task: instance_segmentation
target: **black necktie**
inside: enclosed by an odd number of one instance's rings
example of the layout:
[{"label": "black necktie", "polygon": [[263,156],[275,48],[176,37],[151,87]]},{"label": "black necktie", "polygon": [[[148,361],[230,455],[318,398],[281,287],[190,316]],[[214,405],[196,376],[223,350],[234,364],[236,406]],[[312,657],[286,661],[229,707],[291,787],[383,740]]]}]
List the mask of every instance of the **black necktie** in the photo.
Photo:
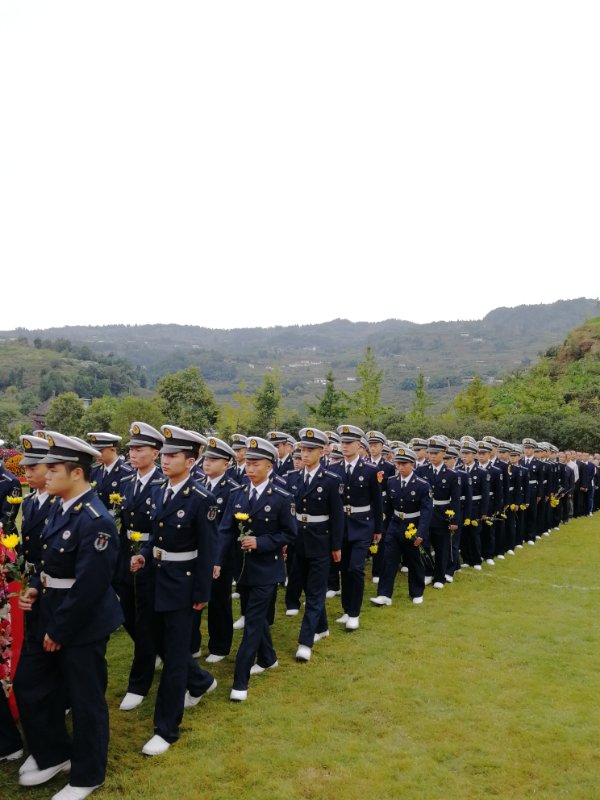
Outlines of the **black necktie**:
[{"label": "black necktie", "polygon": [[305,475],[304,481],[304,485],[305,489],[308,489],[310,482],[310,473],[306,472]]},{"label": "black necktie", "polygon": [[402,480],[401,483],[401,488],[403,491],[406,487],[406,480]]},{"label": "black necktie", "polygon": [[253,510],[255,502],[256,502],[258,495],[257,490],[253,487],[250,492],[250,498],[249,496],[250,506],[252,510]]},{"label": "black necktie", "polygon": [[346,467],[346,475],[348,479],[350,479],[352,472],[352,465],[350,464],[349,463]]},{"label": "black necktie", "polygon": [[134,489],[134,497],[137,497],[138,493],[140,492],[142,484],[139,478],[137,478],[136,481]]},{"label": "black necktie", "polygon": [[38,496],[37,495],[34,497],[33,506],[34,512],[37,512],[39,509],[40,505]]},{"label": "black necktie", "polygon": [[173,489],[169,486],[166,492],[163,504],[163,506],[165,506],[169,503],[173,496]]}]

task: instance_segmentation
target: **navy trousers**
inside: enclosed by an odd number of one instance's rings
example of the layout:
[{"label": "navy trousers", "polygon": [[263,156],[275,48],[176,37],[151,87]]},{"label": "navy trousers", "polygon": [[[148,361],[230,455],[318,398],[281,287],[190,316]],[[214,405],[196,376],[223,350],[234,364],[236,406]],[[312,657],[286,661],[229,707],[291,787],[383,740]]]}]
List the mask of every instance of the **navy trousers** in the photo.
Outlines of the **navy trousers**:
[{"label": "navy trousers", "polygon": [[211,654],[226,656],[230,653],[233,636],[233,615],[231,594],[232,590],[233,568],[226,569],[222,568],[220,577],[212,581],[210,602],[208,606],[208,630],[209,636],[208,649]]},{"label": "navy trousers", "polygon": [[250,670],[255,661],[261,666],[266,668],[272,665],[277,658],[272,642],[270,630],[270,619],[276,595],[277,585],[270,584],[261,586],[244,586],[245,604],[245,625],[242,639],[237,653],[234,673],[233,690],[247,690],[250,676]]},{"label": "navy trousers", "polygon": [[389,531],[386,535],[386,545],[384,565],[378,588],[378,594],[387,597],[392,597],[396,577],[401,561],[408,569],[408,586],[410,598],[423,596],[425,584],[425,568],[419,548],[406,539],[404,531]]},{"label": "navy trousers", "polygon": [[[27,745],[41,770],[71,759],[70,785],[77,787],[87,787],[102,784],[105,778],[109,737],[109,724],[108,709],[105,697],[107,681],[106,649],[108,638],[83,645],[65,646],[55,653],[44,652],[41,642],[30,642],[21,654],[14,681],[14,688]],[[68,689],[72,711],[73,737],[71,741],[65,723],[64,690],[65,681]]]},{"label": "navy trousers", "polygon": [[365,564],[371,540],[367,539],[356,541],[344,541],[342,548],[341,571],[341,599],[343,608],[349,617],[358,617],[361,609],[364,591]]},{"label": "navy trousers", "polygon": [[23,746],[20,734],[12,716],[8,702],[4,692],[0,687],[0,758],[19,751]]},{"label": "navy trousers", "polygon": [[300,584],[305,593],[305,610],[302,621],[298,640],[299,644],[312,648],[315,633],[322,633],[328,629],[328,625],[325,605],[330,559],[330,554],[319,557],[307,557],[300,553],[296,553],[296,559],[295,566]]},{"label": "navy trousers", "polygon": [[447,526],[430,529],[430,539],[432,547],[435,551],[434,568],[433,578],[434,582],[445,583],[445,576],[450,559],[451,547],[451,533]]},{"label": "navy trousers", "polygon": [[302,582],[296,564],[297,556],[295,544],[288,544],[286,551],[286,559],[287,581],[285,596],[286,609],[300,609],[301,604]]},{"label": "navy trousers", "polygon": [[148,581],[138,573],[136,577],[136,584],[125,582],[119,584],[117,591],[124,616],[124,627],[134,643],[134,656],[130,672],[127,691],[136,694],[146,696],[152,684],[155,670],[155,659],[156,655],[153,632],[153,601]]}]

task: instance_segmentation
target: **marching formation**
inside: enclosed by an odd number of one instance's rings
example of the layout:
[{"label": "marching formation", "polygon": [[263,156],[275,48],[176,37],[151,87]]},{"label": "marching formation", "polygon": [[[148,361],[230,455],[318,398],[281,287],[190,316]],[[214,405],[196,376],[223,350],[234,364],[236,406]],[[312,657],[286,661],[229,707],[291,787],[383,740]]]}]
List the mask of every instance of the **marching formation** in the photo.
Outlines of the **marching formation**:
[{"label": "marching formation", "polygon": [[[162,662],[154,710],[154,733],[141,749],[148,757],[163,754],[178,739],[183,714],[218,686],[209,668],[232,653],[235,630],[241,630],[229,697],[234,702],[247,701],[251,678],[279,666],[272,634],[278,587],[285,587],[286,617],[300,617],[296,661],[310,662],[315,644],[330,636],[326,600],[340,596],[343,613],[335,622],[344,631],[357,632],[364,603],[366,563],[372,559],[373,607],[391,606],[398,572],[408,573],[408,603],[423,604],[426,586],[445,591],[463,570],[490,569],[578,516],[591,514],[598,509],[599,456],[559,450],[549,443],[526,439],[519,445],[491,437],[451,439],[441,435],[390,442],[383,433],[343,423],[334,432],[303,427],[297,438],[275,430],[263,437],[234,434],[228,442],[168,424],[159,430],[139,420],[131,425],[127,461],[119,454],[120,436],[92,431],[85,440],[45,430],[21,437],[30,494],[23,499],[20,537],[2,537],[2,546],[14,548],[23,567],[23,589],[18,602],[26,617],[25,642],[12,684],[29,755],[18,770],[21,786],[38,786],[62,772],[70,774],[69,783],[53,797],[63,800],[81,800],[104,783],[109,739],[106,648],[110,634],[123,625],[133,643],[133,657],[120,709],[129,712],[144,703]],[[23,742],[0,690],[0,761],[22,758]],[[22,489],[3,466],[0,470],[1,521],[14,520],[14,498]],[[208,654],[200,666],[202,615],[206,616]],[[240,598],[241,616],[234,620],[232,599]],[[70,709],[73,733],[70,737],[64,718]]]}]

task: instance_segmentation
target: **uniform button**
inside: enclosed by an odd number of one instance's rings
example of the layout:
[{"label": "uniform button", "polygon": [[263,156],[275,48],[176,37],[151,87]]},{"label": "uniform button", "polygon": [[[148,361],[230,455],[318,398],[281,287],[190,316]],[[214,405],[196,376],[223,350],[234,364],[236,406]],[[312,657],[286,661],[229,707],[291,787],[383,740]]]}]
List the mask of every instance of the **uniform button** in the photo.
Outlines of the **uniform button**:
[{"label": "uniform button", "polygon": [[165,524],[161,521],[159,524],[159,527],[163,527],[164,525]]},{"label": "uniform button", "polygon": [[44,565],[45,563],[45,561],[43,560],[41,560],[41,564]]},{"label": "uniform button", "polygon": [[187,571],[186,574],[187,576],[191,576],[193,574],[189,571]]},{"label": "uniform button", "polygon": [[26,541],[29,541],[30,537],[28,536],[25,537]]},{"label": "uniform button", "polygon": [[276,554],[275,559],[276,560],[278,560],[278,556]]},{"label": "uniform button", "polygon": [[60,553],[64,553],[64,548],[60,548]]},{"label": "uniform button", "polygon": [[176,524],[178,525],[176,526],[178,529],[182,527],[181,526],[180,524]]},{"label": "uniform button", "polygon": [[159,562],[157,565],[157,568],[160,568],[161,566],[161,565]]},{"label": "uniform button", "polygon": [[161,535],[159,538],[159,541],[163,541],[163,537]]},{"label": "uniform button", "polygon": [[47,549],[47,544],[44,544],[43,547],[43,549]]}]

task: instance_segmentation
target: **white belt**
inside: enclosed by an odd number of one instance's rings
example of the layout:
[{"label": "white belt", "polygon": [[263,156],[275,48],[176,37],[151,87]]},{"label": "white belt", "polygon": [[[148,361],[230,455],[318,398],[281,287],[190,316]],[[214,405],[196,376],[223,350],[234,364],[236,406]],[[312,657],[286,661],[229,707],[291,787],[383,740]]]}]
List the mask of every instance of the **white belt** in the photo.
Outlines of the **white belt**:
[{"label": "white belt", "polygon": [[450,504],[451,500],[447,499],[448,500],[433,500],[433,505],[436,506],[442,506]]},{"label": "white belt", "polygon": [[318,523],[325,522],[329,520],[329,515],[312,515],[296,513],[297,520],[303,523]]},{"label": "white belt", "polygon": [[171,552],[160,549],[162,548],[153,547],[153,557],[159,561],[164,561],[183,562],[192,560],[198,556],[198,550],[181,552]]},{"label": "white belt", "polygon": [[509,490],[510,492],[514,491],[514,488],[516,487],[511,486],[510,488],[509,486]]},{"label": "white belt", "polygon": [[346,514],[363,513],[371,511],[371,506],[354,507],[356,506],[344,506],[344,510]]},{"label": "white belt", "polygon": [[[138,541],[140,541],[144,542],[148,541],[150,537],[150,533],[143,533],[142,532],[141,537]],[[130,541],[131,539],[131,535],[132,531],[127,530],[127,537]]]},{"label": "white belt", "polygon": [[477,501],[475,500],[480,500],[482,499],[482,495],[473,495],[472,498],[472,500]]},{"label": "white belt", "polygon": [[464,495],[460,497],[461,502],[462,501],[465,501],[466,497]]},{"label": "white belt", "polygon": [[539,482],[536,480],[529,480],[529,484],[536,484]]},{"label": "white belt", "polygon": [[76,578],[55,578],[48,575],[42,571],[40,575],[41,581],[44,588],[65,589],[70,589],[74,585]]},{"label": "white belt", "polygon": [[395,510],[394,511],[394,515],[403,520],[406,519],[414,519],[420,517],[420,512],[415,512],[407,513]]}]

